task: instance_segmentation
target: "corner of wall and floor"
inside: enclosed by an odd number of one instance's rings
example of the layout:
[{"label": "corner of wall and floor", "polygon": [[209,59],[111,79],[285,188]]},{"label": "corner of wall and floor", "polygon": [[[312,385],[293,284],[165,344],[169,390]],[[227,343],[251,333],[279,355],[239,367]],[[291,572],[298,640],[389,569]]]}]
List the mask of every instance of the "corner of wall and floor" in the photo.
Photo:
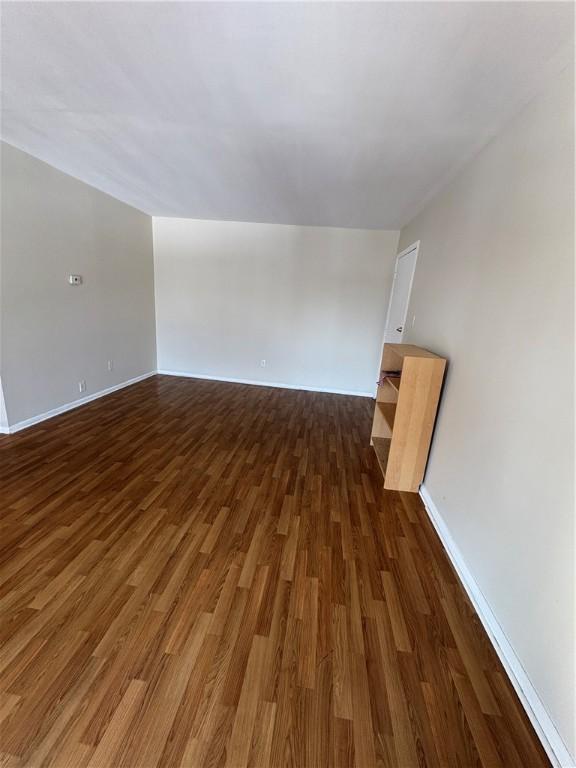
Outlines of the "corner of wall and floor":
[{"label": "corner of wall and floor", "polygon": [[576,761],[569,751],[538,693],[475,578],[469,568],[446,523],[424,484],[420,488],[419,494],[428,515],[467,595],[475,610],[530,721],[554,768],[575,768]]},{"label": "corner of wall and floor", "polygon": [[[0,432],[10,434],[152,375],[156,370],[156,347],[151,217],[72,177],[2,141],[1,150],[2,188],[11,192],[2,196],[2,249],[1,356],[3,404]],[[81,274],[81,285],[69,285],[69,274]]]},{"label": "corner of wall and floor", "polygon": [[[576,627],[575,604],[574,421],[565,411],[574,404],[574,73],[569,67],[553,81],[436,196],[401,232],[400,250],[420,239],[421,248],[407,317],[417,317],[413,330],[409,322],[406,341],[430,348],[449,359],[446,380],[421,496],[430,517],[553,764],[565,768],[576,765]],[[540,376],[542,372],[555,387],[544,396]]]}]

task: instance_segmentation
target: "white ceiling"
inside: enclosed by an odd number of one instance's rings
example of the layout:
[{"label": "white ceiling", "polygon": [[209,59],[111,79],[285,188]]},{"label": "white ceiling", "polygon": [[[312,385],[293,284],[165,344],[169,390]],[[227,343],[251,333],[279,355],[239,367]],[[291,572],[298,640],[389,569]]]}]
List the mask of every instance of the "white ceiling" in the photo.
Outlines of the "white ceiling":
[{"label": "white ceiling", "polygon": [[572,4],[547,2],[225,3],[12,2],[3,4],[3,99],[2,136],[8,142],[150,214],[213,219],[395,229],[407,221],[442,184],[537,92],[546,76],[567,63],[573,42]]}]

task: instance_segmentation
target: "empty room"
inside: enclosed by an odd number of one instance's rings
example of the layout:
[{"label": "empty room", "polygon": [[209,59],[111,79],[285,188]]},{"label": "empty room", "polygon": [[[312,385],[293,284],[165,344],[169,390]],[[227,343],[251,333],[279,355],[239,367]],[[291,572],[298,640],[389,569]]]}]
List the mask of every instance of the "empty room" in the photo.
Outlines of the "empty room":
[{"label": "empty room", "polygon": [[574,491],[575,11],[573,2],[137,2],[33,2],[1,2],[0,507],[0,767],[5,768],[576,768],[576,521]]}]

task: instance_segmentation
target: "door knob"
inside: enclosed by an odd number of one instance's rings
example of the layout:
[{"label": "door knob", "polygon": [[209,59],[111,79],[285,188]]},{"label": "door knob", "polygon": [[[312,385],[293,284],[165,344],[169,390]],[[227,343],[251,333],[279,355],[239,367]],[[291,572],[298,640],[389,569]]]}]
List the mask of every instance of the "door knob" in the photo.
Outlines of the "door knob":
[{"label": "door knob", "polygon": [[401,326],[399,327],[397,327],[396,330],[397,332],[401,332],[403,331],[403,327]]}]

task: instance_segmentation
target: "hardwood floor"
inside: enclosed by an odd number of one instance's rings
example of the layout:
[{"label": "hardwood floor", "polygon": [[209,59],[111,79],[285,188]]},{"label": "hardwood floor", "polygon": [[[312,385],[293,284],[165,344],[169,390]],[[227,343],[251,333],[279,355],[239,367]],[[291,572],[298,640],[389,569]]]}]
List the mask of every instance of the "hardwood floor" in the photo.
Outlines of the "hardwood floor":
[{"label": "hardwood floor", "polygon": [[0,438],[1,497],[3,505],[0,688],[0,744],[5,766],[52,766],[56,768],[250,767],[387,766],[394,768],[465,766],[535,768],[549,764],[454,574],[416,495],[384,491],[369,440],[373,403],[367,399],[158,376],[10,437]]}]

